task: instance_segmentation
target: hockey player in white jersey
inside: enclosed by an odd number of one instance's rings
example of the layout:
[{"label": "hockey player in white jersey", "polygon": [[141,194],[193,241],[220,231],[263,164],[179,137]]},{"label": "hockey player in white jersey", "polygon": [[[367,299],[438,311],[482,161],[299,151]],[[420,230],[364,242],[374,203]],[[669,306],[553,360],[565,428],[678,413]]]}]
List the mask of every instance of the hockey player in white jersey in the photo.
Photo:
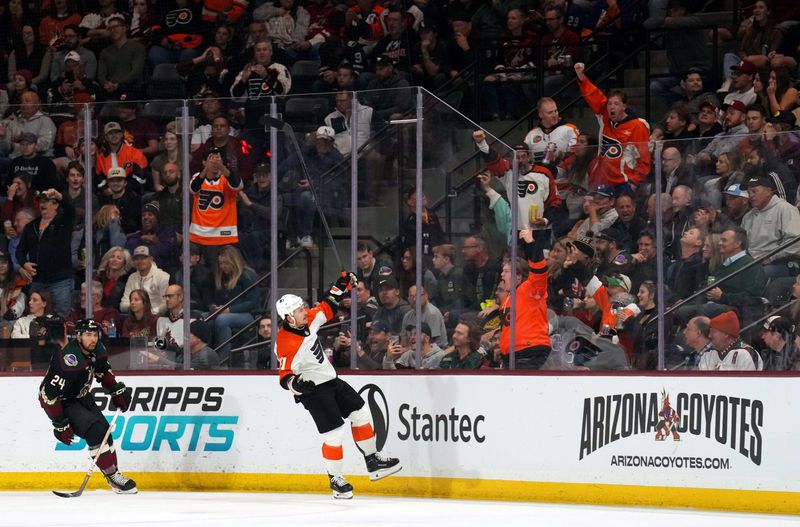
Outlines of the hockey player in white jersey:
[{"label": "hockey player in white jersey", "polygon": [[370,479],[375,481],[398,472],[402,468],[398,459],[383,456],[377,450],[371,415],[363,399],[349,384],[338,378],[335,370],[324,354],[317,333],[321,326],[332,319],[339,303],[357,282],[356,274],[343,272],[324,299],[316,308],[308,309],[300,297],[290,294],[282,296],[276,304],[277,313],[283,324],[276,337],[276,351],[280,365],[279,377],[281,386],[293,393],[296,402],[301,403],[311,415],[322,438],[322,453],[334,499],[352,499],[353,487],[344,479],[342,466],[343,450],[342,444],[345,433],[345,419],[349,420],[354,441],[363,453]]}]

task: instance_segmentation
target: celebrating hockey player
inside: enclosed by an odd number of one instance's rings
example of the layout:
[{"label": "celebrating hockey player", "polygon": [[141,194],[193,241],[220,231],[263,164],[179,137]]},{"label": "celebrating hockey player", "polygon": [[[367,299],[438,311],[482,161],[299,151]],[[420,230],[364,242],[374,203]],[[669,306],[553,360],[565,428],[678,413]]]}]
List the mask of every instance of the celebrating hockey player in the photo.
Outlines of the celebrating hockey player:
[{"label": "celebrating hockey player", "polygon": [[352,499],[352,485],[347,482],[342,473],[343,439],[345,433],[344,418],[350,421],[353,439],[364,455],[371,481],[376,481],[399,471],[401,467],[399,459],[384,457],[377,451],[371,416],[364,401],[350,385],[338,378],[335,370],[324,354],[317,333],[321,326],[332,318],[340,302],[358,281],[354,273],[342,272],[324,300],[316,308],[308,309],[300,297],[290,294],[282,296],[276,304],[277,313],[283,324],[276,337],[277,353],[280,364],[280,385],[294,394],[296,402],[302,403],[311,415],[323,440],[322,452],[334,498],[341,499]]},{"label": "celebrating hockey player", "polygon": [[131,398],[131,390],[123,383],[117,381],[109,365],[105,346],[100,342],[101,326],[93,319],[79,320],[75,326],[76,339],[68,343],[65,334],[64,319],[60,317],[40,317],[38,338],[41,345],[51,347],[51,362],[46,375],[40,386],[39,402],[53,423],[55,438],[67,445],[71,444],[77,435],[85,439],[97,465],[114,491],[121,494],[136,494],[137,490],[135,482],[122,474],[117,467],[117,458],[111,435],[105,444],[101,444],[109,425],[90,392],[93,377],[110,393],[113,404],[123,412],[127,411]]}]

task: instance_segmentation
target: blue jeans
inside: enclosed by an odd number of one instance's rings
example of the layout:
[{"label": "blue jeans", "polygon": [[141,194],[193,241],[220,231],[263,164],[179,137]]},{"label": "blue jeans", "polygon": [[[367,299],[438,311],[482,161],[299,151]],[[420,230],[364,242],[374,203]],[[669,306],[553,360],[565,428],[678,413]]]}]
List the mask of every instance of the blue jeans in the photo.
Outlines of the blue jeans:
[{"label": "blue jeans", "polygon": [[[218,346],[232,336],[234,332],[238,331],[254,320],[253,316],[249,313],[222,313],[215,318],[213,322],[214,326],[214,346]],[[221,359],[229,357],[231,348],[230,344],[227,344],[221,349],[217,351]]]},{"label": "blue jeans", "polygon": [[50,283],[46,283],[33,281],[31,284],[32,291],[45,289],[50,293],[53,302],[52,309],[54,313],[66,318],[71,309],[72,293],[74,290],[74,280],[70,278]]},{"label": "blue jeans", "polygon": [[152,69],[154,67],[163,63],[169,63],[176,64],[182,61],[190,60],[199,56],[200,52],[199,48],[173,49],[164,48],[159,45],[153,45],[148,52],[148,61]]}]

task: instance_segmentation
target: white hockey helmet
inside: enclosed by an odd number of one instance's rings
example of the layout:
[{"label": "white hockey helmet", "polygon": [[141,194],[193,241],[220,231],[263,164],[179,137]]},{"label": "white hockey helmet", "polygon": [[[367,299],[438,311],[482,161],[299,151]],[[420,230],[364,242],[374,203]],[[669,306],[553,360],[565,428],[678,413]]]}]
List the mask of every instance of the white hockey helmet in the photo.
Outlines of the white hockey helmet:
[{"label": "white hockey helmet", "polygon": [[286,320],[286,316],[292,316],[297,309],[304,306],[305,302],[301,297],[293,294],[286,294],[279,299],[276,304],[276,311],[281,320]]}]

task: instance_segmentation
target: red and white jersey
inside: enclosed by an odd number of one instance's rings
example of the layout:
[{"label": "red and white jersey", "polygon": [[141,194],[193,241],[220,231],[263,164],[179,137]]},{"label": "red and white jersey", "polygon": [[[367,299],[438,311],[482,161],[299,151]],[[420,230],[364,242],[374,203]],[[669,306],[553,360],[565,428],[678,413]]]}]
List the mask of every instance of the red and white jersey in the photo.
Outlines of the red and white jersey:
[{"label": "red and white jersey", "polygon": [[280,366],[279,378],[283,379],[288,375],[301,375],[303,380],[309,380],[318,385],[336,378],[337,376],[335,369],[325,355],[317,334],[320,327],[333,317],[334,313],[329,303],[323,301],[315,308],[306,310],[308,317],[308,326],[302,330],[296,330],[287,326],[283,327],[278,331],[276,341],[277,347],[276,351]]},{"label": "red and white jersey", "polygon": [[558,159],[562,159],[572,153],[580,133],[576,126],[562,120],[554,127],[550,129],[546,129],[541,126],[535,127],[528,132],[524,139],[524,143],[528,145],[530,150],[530,154],[535,163],[540,163],[544,158],[546,150],[550,149],[554,150],[557,155]]},{"label": "red and white jersey", "polygon": [[764,367],[763,360],[758,352],[750,346],[737,339],[724,351],[718,352],[719,362],[716,364],[715,369],[725,371],[763,371]]}]

